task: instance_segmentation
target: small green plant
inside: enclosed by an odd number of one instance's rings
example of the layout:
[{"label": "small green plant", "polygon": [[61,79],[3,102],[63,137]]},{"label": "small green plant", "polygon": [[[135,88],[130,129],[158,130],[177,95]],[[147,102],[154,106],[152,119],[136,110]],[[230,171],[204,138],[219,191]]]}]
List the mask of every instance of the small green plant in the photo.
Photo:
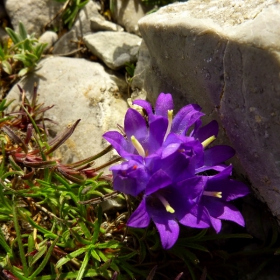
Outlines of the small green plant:
[{"label": "small green plant", "polygon": [[71,29],[79,12],[89,1],[90,0],[54,0],[57,2],[61,3],[65,3],[61,11],[62,13],[61,18],[62,16],[63,23],[68,26],[66,27],[69,29]]},{"label": "small green plant", "polygon": [[24,75],[28,72],[34,69],[41,58],[43,52],[47,44],[39,43],[37,39],[32,35],[28,35],[24,26],[20,21],[19,26],[19,31],[18,33],[9,28],[6,28],[6,31],[10,37],[13,43],[10,47],[8,42],[3,46],[4,47],[0,46],[1,71],[3,71],[9,75],[17,74],[20,77]]}]

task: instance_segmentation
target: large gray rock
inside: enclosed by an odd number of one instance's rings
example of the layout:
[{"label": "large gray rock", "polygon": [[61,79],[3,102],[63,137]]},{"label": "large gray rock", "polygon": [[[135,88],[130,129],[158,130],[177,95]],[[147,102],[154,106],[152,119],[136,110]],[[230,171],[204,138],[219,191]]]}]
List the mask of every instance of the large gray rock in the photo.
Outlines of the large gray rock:
[{"label": "large gray rock", "polygon": [[206,121],[215,118],[220,121],[224,129],[222,135],[224,144],[228,141],[226,135],[234,148],[244,170],[260,198],[268,204],[273,214],[280,219],[280,144],[279,139],[280,129],[280,3],[276,0],[250,0],[246,1],[220,0],[203,1],[197,0],[191,0],[186,3],[176,4],[164,7],[154,14],[148,15],[139,21],[140,30],[149,50],[151,58],[149,68],[146,72],[145,89],[149,94],[148,98],[154,101],[159,92],[172,92],[178,108],[187,103],[198,103],[207,115]]},{"label": "large gray rock", "polygon": [[140,44],[142,39],[136,35],[130,34],[126,32],[121,32],[105,31],[103,32],[99,32],[85,36],[83,38],[86,45],[92,53],[98,57],[110,68],[114,70],[117,70],[125,66],[126,63],[132,63],[137,61],[138,53]]},{"label": "large gray rock", "polygon": [[18,30],[18,26],[19,22],[23,23],[26,29],[29,34],[34,33],[38,38],[42,34],[45,26],[47,24],[52,20],[62,7],[64,5],[52,0],[29,0],[27,4],[26,1],[10,0],[4,0],[5,9],[11,21],[12,25],[15,30]]},{"label": "large gray rock", "polygon": [[[102,137],[102,134],[110,129],[116,129],[117,124],[123,125],[123,121],[127,106],[126,102],[122,99],[122,95],[126,94],[127,90],[125,81],[115,76],[107,74],[104,69],[100,64],[82,59],[55,57],[49,57],[39,63],[37,71],[22,79],[19,83],[27,93],[28,98],[33,91],[33,85],[35,81],[38,83],[39,103],[44,103],[45,106],[56,105],[45,113],[45,117],[49,118],[58,123],[57,125],[46,122],[53,136],[62,131],[69,125],[80,119],[82,119],[72,136],[65,142],[56,155],[61,158],[63,162],[72,162],[86,158],[99,152],[109,145]],[[16,84],[8,94],[8,100],[13,99],[19,100],[19,91]],[[113,154],[108,154],[101,159],[96,161],[96,167],[100,163],[110,159]]]}]

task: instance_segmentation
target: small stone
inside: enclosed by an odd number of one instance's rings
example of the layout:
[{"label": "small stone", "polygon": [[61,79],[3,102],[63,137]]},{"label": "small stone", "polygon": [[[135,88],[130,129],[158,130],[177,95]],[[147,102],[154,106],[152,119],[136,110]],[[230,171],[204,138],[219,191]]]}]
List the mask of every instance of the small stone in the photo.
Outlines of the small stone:
[{"label": "small stone", "polygon": [[133,63],[137,61],[138,52],[139,46],[141,42],[141,38],[136,35],[130,34],[126,32],[119,32],[106,31],[102,32],[99,32],[85,36],[83,38],[86,45],[92,53],[98,57],[110,68],[114,70],[117,70],[125,66],[126,63]]},{"label": "small stone", "polygon": [[106,19],[99,14],[97,14],[90,18],[91,25],[91,29],[93,32],[104,31],[122,31],[124,30],[121,26],[109,21],[105,20]]},{"label": "small stone", "polygon": [[39,38],[39,42],[42,43],[46,43],[48,44],[45,49],[44,52],[47,52],[54,44],[57,40],[58,39],[58,35],[55,32],[51,31],[47,31]]}]

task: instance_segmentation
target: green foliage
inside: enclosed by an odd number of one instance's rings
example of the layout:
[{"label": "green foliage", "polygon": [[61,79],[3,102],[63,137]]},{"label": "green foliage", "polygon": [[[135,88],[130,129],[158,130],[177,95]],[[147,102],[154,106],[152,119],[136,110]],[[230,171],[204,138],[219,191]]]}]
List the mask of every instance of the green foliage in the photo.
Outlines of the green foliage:
[{"label": "green foliage", "polygon": [[127,83],[130,85],[132,81],[134,76],[134,72],[136,67],[136,64],[134,63],[126,63],[125,70],[126,71],[125,75]]},{"label": "green foliage", "polygon": [[[276,223],[272,223],[272,231],[268,238],[269,242],[254,249],[244,249],[244,241],[250,242],[253,238],[246,233],[216,234],[208,230],[191,229],[185,227],[181,229],[180,237],[174,247],[169,250],[163,250],[157,230],[153,226],[143,229],[126,228],[127,214],[137,207],[138,202],[131,198],[126,201],[123,195],[111,189],[112,178],[98,173],[101,167],[93,166],[93,161],[111,150],[110,146],[99,153],[84,160],[70,164],[64,164],[53,156],[53,152],[58,148],[71,136],[79,122],[79,120],[49,142],[44,122],[50,121],[43,114],[53,106],[45,107],[37,102],[37,89],[35,85],[31,101],[27,100],[24,90],[20,88],[22,102],[19,110],[7,113],[10,103],[4,99],[0,103],[0,136],[1,142],[0,165],[0,245],[1,249],[0,264],[6,276],[12,279],[32,279],[37,280],[60,279],[81,279],[85,278],[121,280],[132,279],[182,279],[234,279],[243,279],[255,266],[256,256],[261,257],[257,271],[253,269],[253,274],[255,278],[261,270],[275,260],[280,251],[279,246],[278,227]],[[123,202],[123,207],[118,214],[102,210],[102,202],[115,197]],[[109,166],[112,161],[102,166]],[[114,161],[119,161],[117,157]]]},{"label": "green foliage", "polygon": [[79,12],[89,1],[90,0],[55,0],[56,2],[65,3],[64,7],[63,8],[62,15],[61,15],[64,25],[67,25],[68,29],[71,29]]},{"label": "green foliage", "polygon": [[19,26],[19,31],[18,33],[9,28],[5,29],[13,43],[10,47],[9,45],[9,41],[4,44],[4,46],[0,46],[0,50],[1,70],[9,75],[16,74],[16,72],[18,76],[23,76],[28,72],[34,69],[41,58],[43,52],[47,44],[39,43],[37,39],[32,35],[28,35],[24,26],[20,21]]}]

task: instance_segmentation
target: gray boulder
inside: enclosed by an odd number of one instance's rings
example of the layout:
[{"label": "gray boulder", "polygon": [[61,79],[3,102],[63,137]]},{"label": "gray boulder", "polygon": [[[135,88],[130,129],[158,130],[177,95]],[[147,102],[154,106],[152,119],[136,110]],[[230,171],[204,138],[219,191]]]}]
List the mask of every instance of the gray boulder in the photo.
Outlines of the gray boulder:
[{"label": "gray boulder", "polygon": [[[81,120],[74,133],[63,145],[55,155],[60,158],[65,163],[81,160],[97,153],[109,145],[102,137],[102,134],[110,129],[116,129],[118,124],[123,125],[124,116],[127,109],[127,103],[121,98],[127,91],[127,87],[125,81],[113,75],[108,75],[100,64],[82,59],[55,57],[50,57],[41,61],[36,72],[30,74],[22,79],[19,83],[27,93],[28,99],[33,91],[34,82],[38,83],[39,103],[44,103],[45,106],[56,105],[45,113],[45,117],[49,118],[58,123],[58,125],[46,122],[50,130],[50,135],[54,137],[65,129],[69,125],[73,124],[76,120],[81,119]],[[15,99],[19,101],[19,91],[16,84],[8,94],[7,99]],[[108,154],[96,162],[96,166],[111,159],[112,154]]]},{"label": "gray boulder", "polygon": [[231,143],[235,149],[241,166],[237,166],[237,170],[248,176],[259,197],[268,204],[273,214],[280,220],[280,144],[279,140],[280,130],[280,23],[280,3],[276,0],[257,0],[239,1],[227,0],[223,1],[217,0],[205,1],[191,0],[186,3],[175,4],[164,7],[156,13],[147,16],[139,21],[140,31],[147,46],[151,57],[149,66],[146,72],[144,88],[149,94],[148,98],[154,101],[160,92],[169,92],[173,93],[177,109],[188,103],[198,103],[206,114],[205,121],[215,118],[220,122],[223,127],[220,138],[223,143]]}]

